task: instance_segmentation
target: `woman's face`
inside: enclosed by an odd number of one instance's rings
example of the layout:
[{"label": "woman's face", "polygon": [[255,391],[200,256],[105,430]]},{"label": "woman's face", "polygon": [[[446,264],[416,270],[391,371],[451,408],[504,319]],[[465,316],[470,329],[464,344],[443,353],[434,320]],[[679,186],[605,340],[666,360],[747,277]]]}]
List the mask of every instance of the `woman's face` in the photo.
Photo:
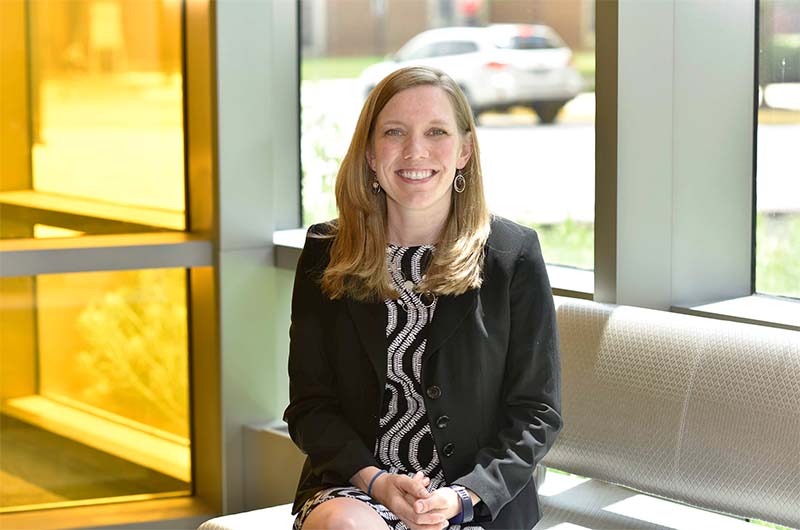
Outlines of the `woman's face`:
[{"label": "woman's face", "polygon": [[434,219],[446,217],[449,210],[453,181],[457,169],[464,168],[471,154],[471,142],[461,134],[457,126],[455,113],[449,98],[444,90],[435,86],[420,86],[401,91],[392,97],[378,115],[374,129],[372,142],[367,154],[368,161],[386,195],[388,213],[392,215],[397,213],[430,216]]}]

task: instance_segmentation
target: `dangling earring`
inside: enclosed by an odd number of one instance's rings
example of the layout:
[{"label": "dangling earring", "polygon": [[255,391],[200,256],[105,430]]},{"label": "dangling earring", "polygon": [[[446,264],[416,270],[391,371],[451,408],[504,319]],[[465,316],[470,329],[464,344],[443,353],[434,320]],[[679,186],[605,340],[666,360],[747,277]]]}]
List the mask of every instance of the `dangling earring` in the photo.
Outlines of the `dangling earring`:
[{"label": "dangling earring", "polygon": [[459,169],[453,182],[453,186],[454,190],[458,193],[462,193],[465,189],[466,183],[465,179],[460,169]]},{"label": "dangling earring", "polygon": [[374,176],[373,179],[371,186],[372,186],[372,192],[376,195],[380,193],[382,189],[377,178],[377,176]]}]

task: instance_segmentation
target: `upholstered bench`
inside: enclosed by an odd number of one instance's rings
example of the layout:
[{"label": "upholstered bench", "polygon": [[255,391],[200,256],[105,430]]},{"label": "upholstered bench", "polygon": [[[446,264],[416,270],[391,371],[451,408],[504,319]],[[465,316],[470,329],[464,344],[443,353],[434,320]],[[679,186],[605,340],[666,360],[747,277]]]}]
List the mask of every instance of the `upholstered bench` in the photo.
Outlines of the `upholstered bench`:
[{"label": "upholstered bench", "polygon": [[[544,464],[569,473],[549,472],[541,490],[544,518],[535,529],[613,528],[652,529],[679,528],[753,528],[743,519],[754,518],[792,527],[800,527],[800,333],[796,332],[637,308],[558,298],[557,305],[561,344],[564,429]],[[216,518],[201,525],[202,530],[290,529],[292,519],[287,505]]]}]

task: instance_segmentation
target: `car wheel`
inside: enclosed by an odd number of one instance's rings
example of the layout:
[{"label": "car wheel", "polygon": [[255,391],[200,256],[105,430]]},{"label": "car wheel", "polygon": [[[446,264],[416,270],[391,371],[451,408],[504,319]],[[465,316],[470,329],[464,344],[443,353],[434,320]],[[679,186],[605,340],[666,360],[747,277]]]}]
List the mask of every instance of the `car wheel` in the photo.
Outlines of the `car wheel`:
[{"label": "car wheel", "polygon": [[532,106],[542,124],[551,124],[555,122],[560,111],[566,103],[565,101],[550,101],[546,102],[534,103]]}]

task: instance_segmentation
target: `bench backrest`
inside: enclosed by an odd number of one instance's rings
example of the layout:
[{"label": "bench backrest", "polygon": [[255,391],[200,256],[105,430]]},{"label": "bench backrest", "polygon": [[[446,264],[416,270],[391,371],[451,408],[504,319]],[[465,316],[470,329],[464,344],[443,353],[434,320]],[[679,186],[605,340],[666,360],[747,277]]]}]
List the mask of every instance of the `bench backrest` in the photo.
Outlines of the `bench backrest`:
[{"label": "bench backrest", "polygon": [[716,511],[800,528],[800,332],[789,331],[631,307],[607,305],[572,299],[556,299],[561,346],[564,429],[545,461],[546,465]]}]

